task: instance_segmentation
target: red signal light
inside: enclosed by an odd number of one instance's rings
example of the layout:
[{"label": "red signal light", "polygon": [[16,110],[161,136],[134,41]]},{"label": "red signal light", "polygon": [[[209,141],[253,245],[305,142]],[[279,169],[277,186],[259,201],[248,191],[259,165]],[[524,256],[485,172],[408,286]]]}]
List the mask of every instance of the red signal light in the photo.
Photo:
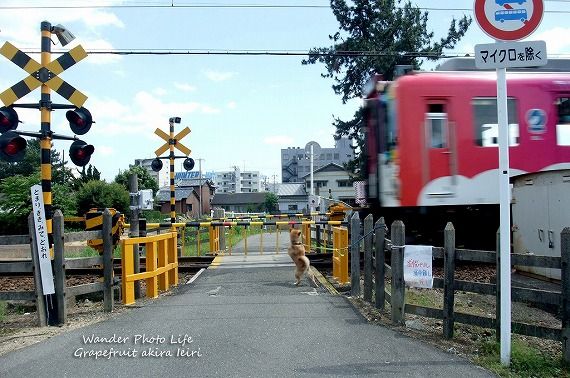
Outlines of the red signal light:
[{"label": "red signal light", "polygon": [[94,151],[94,146],[90,145],[85,142],[80,140],[75,140],[72,144],[69,151],[69,155],[71,160],[75,165],[80,166],[84,166],[88,164],[90,160],[90,158]]},{"label": "red signal light", "polygon": [[18,116],[16,112],[13,108],[9,107],[0,107],[0,133],[4,133],[8,131],[16,129],[19,121]]},{"label": "red signal light", "polygon": [[69,122],[71,130],[77,135],[83,135],[89,131],[93,122],[91,114],[87,109],[82,107],[83,108],[77,108],[66,112],[66,117]]},{"label": "red signal light", "polygon": [[10,162],[17,162],[23,160],[27,143],[25,139],[16,133],[12,131],[4,132],[0,137],[0,159]]}]

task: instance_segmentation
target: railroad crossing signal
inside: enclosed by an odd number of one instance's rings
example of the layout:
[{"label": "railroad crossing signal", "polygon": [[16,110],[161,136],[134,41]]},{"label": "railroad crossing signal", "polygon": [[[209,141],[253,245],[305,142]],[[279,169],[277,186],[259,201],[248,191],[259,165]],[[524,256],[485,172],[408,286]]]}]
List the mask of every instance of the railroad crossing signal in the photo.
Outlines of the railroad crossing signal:
[{"label": "railroad crossing signal", "polygon": [[0,49],[0,54],[8,59],[31,75],[17,83],[0,94],[0,100],[7,106],[11,105],[17,100],[44,84],[59,94],[80,109],[88,97],[57,76],[65,70],[86,57],[88,53],[79,45],[60,56],[60,57],[44,66],[39,63],[10,43],[6,41]]},{"label": "railroad crossing signal", "polygon": [[75,140],[70,147],[69,154],[70,158],[75,165],[80,166],[84,166],[88,164],[90,160],[90,158],[94,151],[94,147],[81,140]]},{"label": "railroad crossing signal", "polygon": [[157,128],[154,133],[167,142],[155,151],[156,156],[159,156],[168,150],[171,144],[176,148],[186,155],[190,155],[191,150],[178,141],[187,135],[192,131],[187,127],[182,130],[171,139],[169,135],[163,131]]},{"label": "railroad crossing signal", "polygon": [[0,133],[4,133],[8,131],[16,129],[19,121],[17,113],[13,108],[9,107],[2,107],[0,110]]},{"label": "railroad crossing signal", "polygon": [[86,108],[81,107],[66,112],[66,117],[69,122],[71,130],[77,135],[81,135],[85,134],[89,131],[91,126],[93,122],[91,114]]},{"label": "railroad crossing signal", "polygon": [[26,140],[18,134],[12,131],[8,131],[0,135],[0,159],[10,162],[17,162],[23,160],[25,155],[25,151],[27,144]]}]

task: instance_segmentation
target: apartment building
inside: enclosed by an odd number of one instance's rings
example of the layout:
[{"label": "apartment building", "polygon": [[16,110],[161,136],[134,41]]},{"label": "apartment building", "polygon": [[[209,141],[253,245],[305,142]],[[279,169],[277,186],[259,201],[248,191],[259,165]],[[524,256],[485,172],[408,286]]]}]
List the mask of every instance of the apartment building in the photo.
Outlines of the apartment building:
[{"label": "apartment building", "polygon": [[[303,177],[310,173],[310,157],[303,147],[289,147],[285,149],[281,149],[281,161],[282,183],[300,183],[304,182]],[[351,142],[348,138],[342,138],[335,141],[335,146],[332,148],[322,148],[315,142],[309,142],[315,146],[313,160],[313,172],[329,164],[336,164],[340,166],[354,158],[354,151]]]}]

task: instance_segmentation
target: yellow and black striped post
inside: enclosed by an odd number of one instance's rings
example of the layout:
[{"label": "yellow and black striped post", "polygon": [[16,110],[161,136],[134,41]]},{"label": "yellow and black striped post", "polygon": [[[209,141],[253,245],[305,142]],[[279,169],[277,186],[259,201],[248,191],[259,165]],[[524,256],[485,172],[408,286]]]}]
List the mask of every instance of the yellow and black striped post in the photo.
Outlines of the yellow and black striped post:
[{"label": "yellow and black striped post", "polygon": [[182,130],[176,135],[174,133],[174,123],[180,123],[180,117],[173,117],[169,119],[170,130],[169,135],[157,128],[154,133],[166,142],[154,152],[159,160],[161,154],[169,150],[170,176],[170,203],[171,207],[170,209],[172,229],[173,231],[177,228],[173,225],[176,223],[175,194],[175,190],[174,179],[175,175],[174,168],[174,162],[176,158],[174,151],[175,147],[187,156],[191,154],[191,150],[179,142],[182,138],[190,133],[190,129],[187,127]]},{"label": "yellow and black striped post", "polygon": [[[53,242],[52,227],[52,188],[51,181],[52,177],[51,164],[51,107],[50,88],[43,82],[41,88],[40,110],[41,114],[41,139],[40,143],[41,151],[40,155],[41,171],[41,184],[43,193],[46,222],[49,244],[51,248]],[[45,21],[41,23],[41,63],[44,68],[51,62],[51,24]]]},{"label": "yellow and black striped post", "polygon": [[174,152],[175,142],[174,127],[174,123],[172,120],[170,123],[170,130],[169,149],[170,155],[169,153],[170,170],[169,175],[170,173],[170,214],[171,218],[172,230],[175,230],[176,217],[175,200],[175,188],[174,179],[175,175],[174,168],[175,157]]}]

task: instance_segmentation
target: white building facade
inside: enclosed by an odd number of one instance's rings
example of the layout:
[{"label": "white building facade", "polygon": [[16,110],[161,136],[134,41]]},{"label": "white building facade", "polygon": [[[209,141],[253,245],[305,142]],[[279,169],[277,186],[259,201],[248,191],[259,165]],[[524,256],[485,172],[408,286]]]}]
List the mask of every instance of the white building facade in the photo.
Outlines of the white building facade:
[{"label": "white building facade", "polygon": [[216,186],[216,193],[253,193],[262,191],[262,177],[258,171],[241,171],[238,166],[233,168],[235,169],[228,171],[215,172],[214,178],[214,182]]}]

